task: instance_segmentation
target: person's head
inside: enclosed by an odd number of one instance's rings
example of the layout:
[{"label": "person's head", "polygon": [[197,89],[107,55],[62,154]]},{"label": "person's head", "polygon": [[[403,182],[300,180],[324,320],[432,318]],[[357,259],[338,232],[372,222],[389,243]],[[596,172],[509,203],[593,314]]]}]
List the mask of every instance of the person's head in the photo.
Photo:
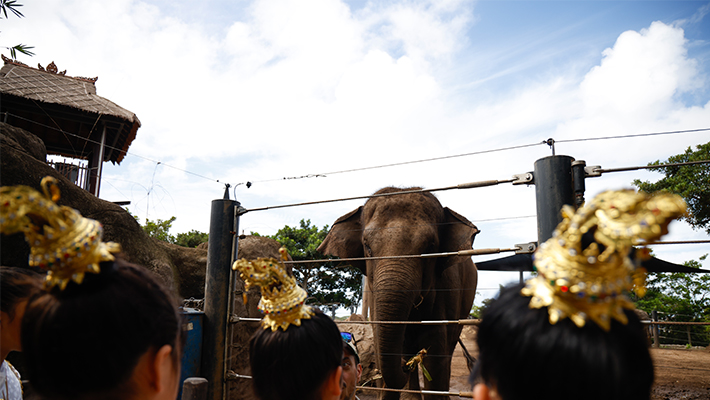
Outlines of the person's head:
[{"label": "person's head", "polygon": [[[491,390],[504,400],[528,399],[532,398],[565,399],[648,400],[654,376],[652,360],[649,354],[645,330],[632,310],[624,310],[628,320],[627,325],[612,319],[609,332],[605,331],[595,323],[589,323],[580,328],[567,318],[551,325],[547,308],[533,309],[529,308],[530,298],[520,295],[523,285],[519,284],[502,289],[498,297],[485,311],[478,331],[477,342],[480,353],[477,368],[485,386],[475,386],[476,399],[486,399],[481,392],[485,389]],[[488,398],[495,399],[494,394],[487,392]]]},{"label": "person's head", "polygon": [[[343,345],[340,333],[334,321],[320,311],[304,304],[308,294],[288,272],[283,263],[271,258],[260,258],[256,260],[241,259],[235,262],[232,269],[238,270],[247,290],[251,286],[260,286],[262,295],[258,308],[265,314],[261,327],[250,339],[250,361],[253,386],[257,396],[262,400],[338,400],[341,391]],[[280,248],[282,262],[289,259],[285,248]]]},{"label": "person's head", "polygon": [[35,391],[47,399],[128,399],[140,395],[151,394],[155,398],[174,398],[177,394],[179,363],[182,348],[180,315],[174,295],[150,272],[144,268],[119,259],[101,263],[101,273],[87,274],[81,284],[70,282],[64,290],[57,288],[35,295],[28,304],[22,326],[22,341],[28,377]]},{"label": "person's head", "polygon": [[21,268],[0,266],[0,357],[5,358],[10,351],[21,351],[20,328],[22,320],[28,300],[40,287],[41,277],[37,274],[26,268]]},{"label": "person's head", "polygon": [[346,332],[342,332],[341,334],[343,341],[342,371],[343,379],[343,387],[340,399],[343,400],[352,400],[355,398],[356,388],[362,374],[362,367],[357,350],[355,339],[352,333]]},{"label": "person's head", "polygon": [[0,187],[0,225],[4,233],[23,232],[31,248],[29,265],[47,270],[47,275],[42,289],[33,295],[27,303],[21,326],[21,342],[27,375],[35,392],[47,399],[174,399],[177,394],[182,331],[177,303],[172,293],[148,270],[116,258],[121,249],[118,244],[102,241],[103,228],[98,221],[84,218],[76,210],[55,204],[60,194],[55,179],[46,176],[41,183],[44,194],[26,186]]},{"label": "person's head", "polygon": [[577,210],[567,205],[562,210],[563,219],[554,232],[553,237],[541,245],[534,255],[534,264],[537,274],[522,284],[503,289],[498,298],[484,312],[477,339],[480,353],[478,363],[471,376],[472,381],[482,378],[483,382],[474,387],[476,399],[492,399],[512,400],[528,398],[564,399],[572,397],[576,399],[649,400],[654,375],[645,332],[634,312],[634,305],[625,294],[632,290],[642,297],[644,292],[645,270],[636,268],[647,253],[634,249],[631,245],[659,239],[671,221],[684,213],[686,205],[679,196],[664,194],[654,197],[628,190],[603,192]]},{"label": "person's head", "polygon": [[263,400],[317,400],[326,399],[333,400],[339,398],[341,390],[341,382],[343,345],[339,330],[332,319],[318,310],[313,310],[314,314],[308,319],[301,320],[300,326],[291,326],[284,330],[259,329],[250,339],[250,362],[254,388],[258,397]]}]

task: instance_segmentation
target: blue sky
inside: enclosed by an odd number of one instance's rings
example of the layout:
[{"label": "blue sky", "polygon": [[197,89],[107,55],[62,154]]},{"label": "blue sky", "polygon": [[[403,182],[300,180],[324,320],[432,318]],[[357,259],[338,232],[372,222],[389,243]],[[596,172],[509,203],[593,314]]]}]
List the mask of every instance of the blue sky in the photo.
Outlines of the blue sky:
[{"label": "blue sky", "polygon": [[[55,63],[72,76],[98,76],[97,93],[136,113],[143,125],[121,166],[106,165],[101,197],[110,200],[130,200],[132,212],[151,219],[177,217],[172,233],[209,229],[210,201],[222,197],[224,181],[234,185],[251,180],[253,187],[237,186],[237,197],[246,209],[369,194],[387,185],[434,188],[481,180],[503,179],[532,170],[535,161],[552,153],[541,141],[555,137],[557,152],[606,168],[646,165],[710,140],[710,132],[589,141],[574,140],[671,131],[710,128],[710,1],[363,1],[313,0],[231,1],[45,0],[25,2],[23,19],[2,20],[1,46],[25,43],[35,46],[36,57],[19,57],[28,65]],[[441,202],[475,222],[482,231],[473,247],[507,247],[536,240],[534,192],[533,187],[502,185],[490,188],[437,193]],[[247,213],[241,220],[242,230],[269,234],[307,218],[321,228],[363,203],[351,201]],[[655,180],[660,176],[650,172],[611,173],[587,181],[588,197],[607,189],[629,187],[632,179]],[[677,263],[709,253],[706,245],[655,247],[658,256]],[[508,148],[517,149],[302,179],[281,179]],[[516,273],[480,273],[480,300],[494,295],[498,284],[517,279]],[[704,239],[707,235],[675,222],[669,240]]]}]

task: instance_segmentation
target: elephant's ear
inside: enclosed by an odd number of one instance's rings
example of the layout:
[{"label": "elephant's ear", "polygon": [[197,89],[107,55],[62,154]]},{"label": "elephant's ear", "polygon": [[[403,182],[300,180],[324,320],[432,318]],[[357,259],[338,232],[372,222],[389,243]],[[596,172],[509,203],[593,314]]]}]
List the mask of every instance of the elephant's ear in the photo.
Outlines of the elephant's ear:
[{"label": "elephant's ear", "polygon": [[[478,228],[466,218],[445,206],[444,210],[445,218],[445,223],[441,225],[440,232],[440,252],[454,252],[462,250],[471,250],[476,235],[480,232]],[[461,261],[462,257],[448,257],[446,265],[447,266]]]},{"label": "elephant's ear", "polygon": [[[333,255],[342,258],[347,258],[364,257],[364,252],[362,242],[362,226],[360,218],[363,208],[362,206],[338,218],[333,225],[322,243],[317,250],[321,253],[327,255]],[[363,261],[353,261],[347,263],[361,270],[365,275],[366,271],[366,263]]]}]

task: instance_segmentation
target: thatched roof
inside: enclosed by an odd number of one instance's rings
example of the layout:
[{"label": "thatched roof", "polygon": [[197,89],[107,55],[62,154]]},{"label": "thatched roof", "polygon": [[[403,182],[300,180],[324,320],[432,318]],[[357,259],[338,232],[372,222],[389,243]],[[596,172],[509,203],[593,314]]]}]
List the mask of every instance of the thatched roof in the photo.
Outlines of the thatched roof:
[{"label": "thatched roof", "polygon": [[95,83],[98,78],[87,78],[66,76],[66,71],[59,72],[53,62],[45,69],[40,65],[34,68],[2,56],[4,65],[0,72],[0,94],[2,98],[0,105],[2,112],[7,114],[7,122],[36,134],[44,140],[49,154],[57,154],[77,158],[85,158],[87,152],[100,137],[104,124],[107,129],[106,151],[104,161],[120,162],[134,139],[140,122],[136,115],[107,99],[97,95]]}]

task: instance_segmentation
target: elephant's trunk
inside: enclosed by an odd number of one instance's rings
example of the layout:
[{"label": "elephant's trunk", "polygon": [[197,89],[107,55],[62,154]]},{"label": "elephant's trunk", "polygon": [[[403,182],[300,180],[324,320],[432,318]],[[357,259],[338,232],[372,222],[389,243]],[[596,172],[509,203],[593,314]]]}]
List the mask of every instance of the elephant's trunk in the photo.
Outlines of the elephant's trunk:
[{"label": "elephant's trunk", "polygon": [[407,382],[409,375],[404,372],[402,368],[402,355],[404,352],[403,342],[404,338],[405,325],[384,325],[379,327],[378,337],[379,359],[379,363],[384,380],[387,387],[400,389],[404,387]]},{"label": "elephant's trunk", "polygon": [[[375,300],[375,320],[382,321],[404,321],[408,320],[414,301],[415,296],[418,295],[421,282],[421,265],[402,263],[380,263],[374,270],[372,276],[372,288]],[[400,324],[382,324],[376,326],[376,347],[379,364],[386,386],[392,388],[403,388],[410,376],[402,370],[402,358],[405,352],[404,346],[406,325]]]}]

